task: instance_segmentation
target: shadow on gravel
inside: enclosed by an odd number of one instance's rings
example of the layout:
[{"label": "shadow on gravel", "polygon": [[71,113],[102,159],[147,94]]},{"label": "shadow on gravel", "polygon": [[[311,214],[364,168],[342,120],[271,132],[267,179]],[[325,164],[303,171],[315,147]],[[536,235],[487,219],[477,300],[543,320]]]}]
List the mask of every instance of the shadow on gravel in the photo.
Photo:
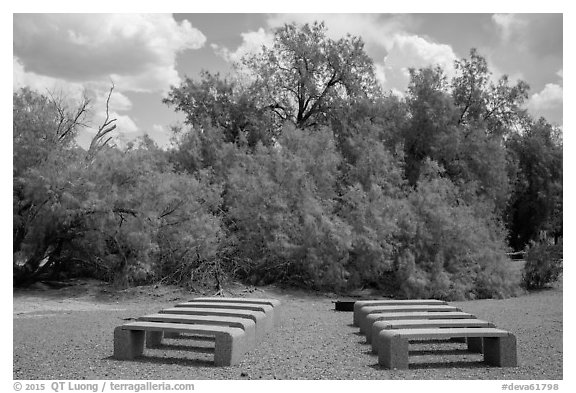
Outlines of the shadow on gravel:
[{"label": "shadow on gravel", "polygon": [[187,341],[198,341],[211,342],[215,342],[215,337],[203,336],[186,335],[182,334],[182,335],[175,337],[170,338],[170,340]]},{"label": "shadow on gravel", "polygon": [[465,369],[463,368],[472,369],[484,368],[491,367],[482,361],[457,361],[453,362],[441,362],[443,363],[435,362],[426,362],[420,363],[410,364],[409,368],[414,370],[419,369],[445,369],[458,368]]},{"label": "shadow on gravel", "polygon": [[176,344],[162,344],[154,348],[156,350],[179,350],[192,352],[213,354],[215,352],[215,348],[186,345]]},{"label": "shadow on gravel", "polygon": [[421,340],[410,340],[410,344],[439,344],[454,343],[456,342],[449,340],[451,339],[431,339],[433,340],[427,339],[423,339]]},{"label": "shadow on gravel", "polygon": [[[128,362],[146,363],[157,364],[175,364],[185,366],[212,367],[210,368],[215,367],[214,361],[209,360],[197,359],[179,358],[171,357],[149,356],[140,356]],[[126,362],[128,361],[122,360],[118,360],[111,356],[102,359],[105,360],[111,360],[121,362]]]},{"label": "shadow on gravel", "polygon": [[491,367],[482,361],[457,361],[453,362],[442,362],[444,363],[435,362],[410,363],[408,370],[393,370],[380,366],[378,363],[367,366],[376,370],[399,371],[409,371],[421,369],[450,369],[454,368],[467,369],[473,369],[484,368]]},{"label": "shadow on gravel", "polygon": [[436,349],[432,350],[410,350],[409,352],[409,356],[413,356],[434,355],[457,355],[470,354],[470,352],[466,349]]}]

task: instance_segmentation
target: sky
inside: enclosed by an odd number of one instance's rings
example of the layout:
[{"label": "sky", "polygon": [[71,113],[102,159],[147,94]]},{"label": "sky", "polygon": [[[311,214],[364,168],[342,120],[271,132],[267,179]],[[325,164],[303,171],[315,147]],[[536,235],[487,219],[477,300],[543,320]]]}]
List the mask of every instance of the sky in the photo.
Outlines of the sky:
[{"label": "sky", "polygon": [[402,95],[408,84],[408,68],[440,64],[449,76],[454,75],[454,61],[468,56],[470,49],[475,48],[486,58],[495,79],[505,74],[513,81],[524,80],[531,86],[527,109],[535,117],[541,116],[563,127],[563,14],[389,14],[367,13],[327,14],[248,14],[13,14],[13,90],[26,86],[43,93],[51,91],[74,100],[86,94],[92,102],[91,123],[94,128],[81,131],[78,144],[86,146],[104,117],[106,96],[113,82],[114,90],[110,103],[111,115],[117,119],[117,139],[123,143],[147,133],[161,146],[168,146],[170,139],[170,127],[184,118],[162,102],[171,86],[176,86],[186,77],[197,78],[202,70],[224,74],[231,72],[231,65],[245,54],[272,43],[274,29],[286,23],[324,21],[330,38],[338,39],[349,33],[363,38],[367,54],[373,59],[378,80],[385,90]]}]

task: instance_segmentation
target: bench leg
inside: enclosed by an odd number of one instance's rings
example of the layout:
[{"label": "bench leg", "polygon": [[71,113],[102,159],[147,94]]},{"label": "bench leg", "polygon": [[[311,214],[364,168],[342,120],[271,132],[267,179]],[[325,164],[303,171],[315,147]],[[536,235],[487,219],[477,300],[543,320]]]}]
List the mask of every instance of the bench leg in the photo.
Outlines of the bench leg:
[{"label": "bench leg", "polygon": [[245,347],[244,336],[238,336],[234,337],[228,334],[216,334],[214,362],[216,366],[231,366],[240,362],[245,351]]},{"label": "bench leg", "polygon": [[273,310],[274,314],[273,313],[274,325],[275,327],[279,327],[281,323],[281,311],[280,306],[276,306]]},{"label": "bench leg", "polygon": [[256,322],[255,320],[256,327],[255,325],[257,341],[262,342],[263,341],[265,337],[267,332],[266,327],[266,317],[264,313],[259,312],[255,314],[255,316]]},{"label": "bench leg", "polygon": [[378,359],[379,365],[389,369],[408,369],[409,344],[408,340],[398,336],[389,336],[381,335],[378,337],[373,337],[373,340],[379,341]]},{"label": "bench leg", "polygon": [[114,333],[114,358],[121,360],[130,360],[142,354],[144,349],[145,332],[140,330],[130,330],[124,329],[120,326],[115,328]]},{"label": "bench leg", "polygon": [[160,346],[162,341],[163,336],[163,332],[161,331],[147,331],[146,334],[146,347],[149,348],[156,348]]},{"label": "bench leg", "polygon": [[466,340],[469,352],[479,353],[483,353],[483,344],[482,337],[469,337]]},{"label": "bench leg", "polygon": [[511,334],[504,337],[486,337],[483,339],[484,351],[484,361],[490,365],[502,367],[517,367],[517,356],[516,339],[514,335]]}]

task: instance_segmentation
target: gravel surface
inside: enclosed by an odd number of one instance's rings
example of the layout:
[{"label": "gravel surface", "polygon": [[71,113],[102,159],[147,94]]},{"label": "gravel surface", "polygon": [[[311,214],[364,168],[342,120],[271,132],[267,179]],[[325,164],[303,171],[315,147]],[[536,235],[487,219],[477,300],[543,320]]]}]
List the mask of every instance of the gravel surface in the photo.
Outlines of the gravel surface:
[{"label": "gravel surface", "polygon": [[358,335],[358,328],[352,326],[352,312],[334,312],[336,296],[316,295],[298,291],[285,291],[274,288],[258,288],[245,293],[241,289],[231,293],[251,297],[272,297],[283,301],[283,323],[252,351],[246,354],[240,364],[230,367],[214,367],[211,343],[194,341],[188,338],[167,340],[161,349],[145,349],[145,355],[133,361],[118,361],[113,359],[113,328],[132,318],[154,312],[195,296],[173,288],[138,288],[122,292],[103,291],[101,286],[96,293],[85,288],[79,292],[73,289],[14,291],[13,348],[13,379],[150,379],[154,380],[205,379],[405,379],[550,380],[563,378],[562,364],[562,285],[552,289],[506,300],[482,300],[450,303],[515,334],[517,339],[519,368],[490,367],[483,364],[481,355],[467,352],[464,344],[440,342],[410,344],[410,370],[388,370],[380,368],[363,335]]}]

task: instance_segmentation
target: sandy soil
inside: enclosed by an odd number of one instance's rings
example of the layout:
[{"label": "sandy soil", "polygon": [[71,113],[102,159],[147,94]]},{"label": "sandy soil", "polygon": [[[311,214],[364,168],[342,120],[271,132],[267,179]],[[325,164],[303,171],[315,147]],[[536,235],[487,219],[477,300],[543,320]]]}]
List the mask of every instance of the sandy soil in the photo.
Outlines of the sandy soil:
[{"label": "sandy soil", "polygon": [[273,297],[283,301],[283,323],[252,351],[246,354],[241,364],[231,367],[214,367],[210,344],[183,339],[166,340],[163,348],[146,350],[144,356],[133,361],[117,361],[111,357],[113,350],[113,329],[126,321],[161,309],[196,296],[209,295],[188,292],[172,287],[138,287],[123,291],[114,291],[105,284],[89,281],[58,290],[50,289],[19,290],[14,292],[13,325],[14,379],[335,379],[523,379],[546,380],[563,378],[562,327],[562,285],[552,289],[504,300],[481,300],[451,303],[461,308],[516,334],[520,367],[512,368],[486,367],[480,355],[467,352],[463,343],[420,343],[411,345],[410,369],[402,371],[381,369],[365,340],[352,325],[352,312],[335,312],[333,301],[340,298],[332,294],[318,294],[267,287],[263,288],[230,287],[229,295],[252,297]]}]

